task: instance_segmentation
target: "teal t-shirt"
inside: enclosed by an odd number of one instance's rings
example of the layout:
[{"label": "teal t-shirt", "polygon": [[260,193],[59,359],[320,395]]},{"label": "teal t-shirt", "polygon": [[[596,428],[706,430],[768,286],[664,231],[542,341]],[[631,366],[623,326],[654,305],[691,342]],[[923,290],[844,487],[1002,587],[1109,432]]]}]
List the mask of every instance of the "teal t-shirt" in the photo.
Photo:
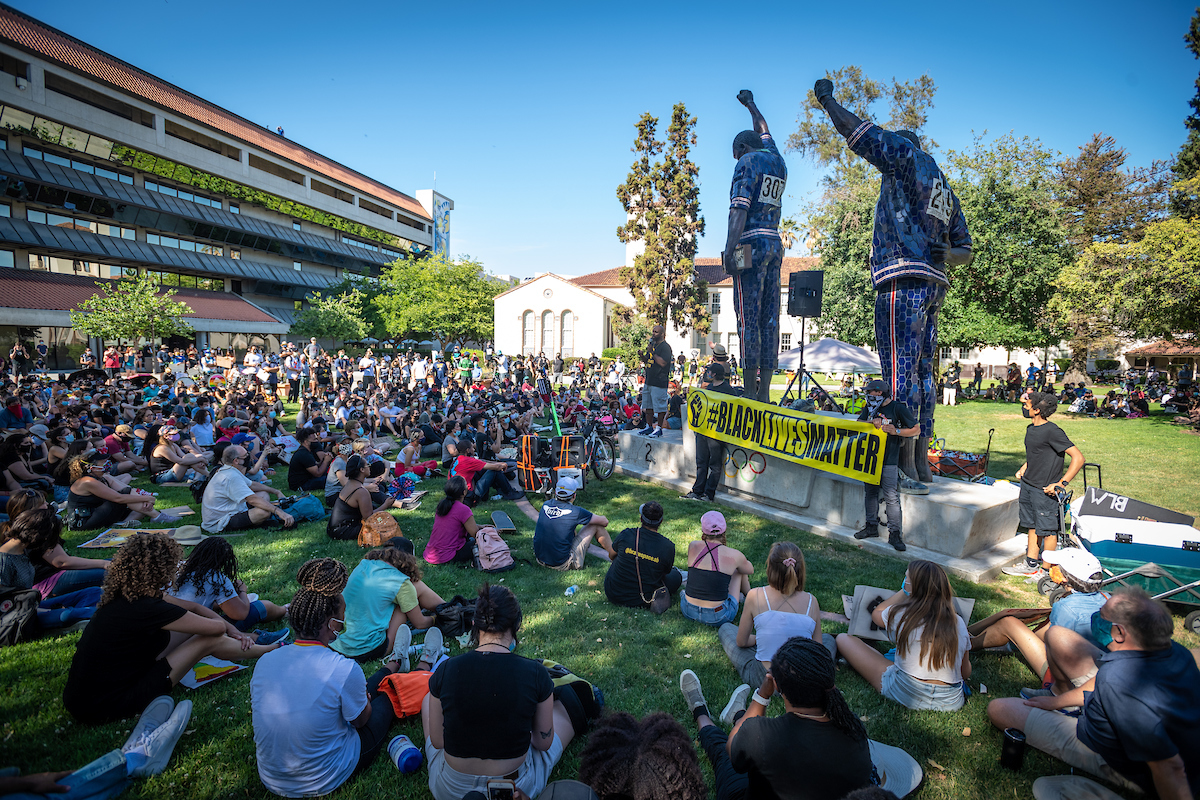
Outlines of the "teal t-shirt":
[{"label": "teal t-shirt", "polygon": [[399,606],[404,614],[418,606],[417,593],[411,580],[402,572],[381,560],[363,559],[352,571],[342,594],[346,604],[345,629],[331,644],[331,648],[347,656],[353,657],[369,652],[384,642],[394,606]]}]

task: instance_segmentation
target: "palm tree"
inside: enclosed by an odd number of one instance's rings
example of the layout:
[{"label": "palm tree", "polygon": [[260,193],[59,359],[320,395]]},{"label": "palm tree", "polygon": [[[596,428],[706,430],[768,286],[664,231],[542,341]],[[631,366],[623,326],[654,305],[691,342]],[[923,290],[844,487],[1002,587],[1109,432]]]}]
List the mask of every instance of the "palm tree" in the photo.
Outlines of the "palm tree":
[{"label": "palm tree", "polygon": [[790,249],[795,244],[799,229],[798,223],[793,218],[784,218],[781,222],[779,228],[779,232],[783,248],[785,252]]}]

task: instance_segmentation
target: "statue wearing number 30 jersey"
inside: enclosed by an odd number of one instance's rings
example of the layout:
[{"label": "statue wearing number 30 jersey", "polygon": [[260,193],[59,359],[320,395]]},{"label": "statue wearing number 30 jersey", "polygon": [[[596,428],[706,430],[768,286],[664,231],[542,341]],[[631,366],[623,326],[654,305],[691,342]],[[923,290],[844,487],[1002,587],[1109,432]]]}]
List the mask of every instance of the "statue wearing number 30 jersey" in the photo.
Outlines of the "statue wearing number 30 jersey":
[{"label": "statue wearing number 30 jersey", "polygon": [[884,380],[891,387],[891,396],[913,411],[920,423],[919,439],[904,441],[900,465],[912,482],[901,481],[901,490],[919,494],[929,491],[914,481],[932,481],[927,454],[937,397],[934,376],[938,358],[937,315],[949,287],[944,265],[966,265],[972,260],[971,238],[958,200],[934,159],[922,150],[919,136],[909,131],[889,132],[848,112],[834,98],[831,80],[817,80],[813,93],[839,133],[845,137],[849,148],[877,168],[882,176],[880,195],[875,209],[870,267],[876,292],[875,317],[876,348],[880,356]]},{"label": "statue wearing number 30 jersey", "polygon": [[732,182],[727,241],[723,255],[723,267],[733,277],[735,310],[737,315],[740,354],[746,397],[768,403],[771,379],[778,362],[780,304],[780,274],[783,252],[779,231],[782,199],[786,185],[787,169],[749,90],[742,90],[736,97],[750,112],[754,129],[740,132],[733,141],[733,155],[737,162]]}]

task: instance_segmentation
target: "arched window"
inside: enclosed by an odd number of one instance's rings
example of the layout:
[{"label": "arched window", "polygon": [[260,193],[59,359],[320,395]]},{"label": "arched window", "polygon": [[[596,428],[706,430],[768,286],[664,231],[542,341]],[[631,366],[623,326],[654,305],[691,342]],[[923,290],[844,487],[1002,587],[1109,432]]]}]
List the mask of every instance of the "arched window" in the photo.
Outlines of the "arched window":
[{"label": "arched window", "polygon": [[564,310],[561,315],[560,338],[560,347],[559,351],[564,359],[569,358],[573,356],[573,313],[569,310]]},{"label": "arched window", "polygon": [[554,316],[553,312],[549,310],[545,310],[542,315],[542,331],[541,352],[549,354],[554,352],[554,346],[555,342],[554,333]]},{"label": "arched window", "polygon": [[536,341],[535,315],[532,310],[527,310],[523,316],[523,332],[522,353],[527,354],[535,352],[537,340]]}]

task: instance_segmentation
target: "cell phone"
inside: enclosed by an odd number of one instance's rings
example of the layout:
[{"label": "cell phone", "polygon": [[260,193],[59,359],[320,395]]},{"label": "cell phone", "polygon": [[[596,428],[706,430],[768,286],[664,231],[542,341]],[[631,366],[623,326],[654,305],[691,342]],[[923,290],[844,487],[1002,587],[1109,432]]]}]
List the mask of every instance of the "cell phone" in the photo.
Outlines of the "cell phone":
[{"label": "cell phone", "polygon": [[515,782],[510,779],[500,778],[489,778],[486,785],[488,800],[515,800],[516,794]]}]

